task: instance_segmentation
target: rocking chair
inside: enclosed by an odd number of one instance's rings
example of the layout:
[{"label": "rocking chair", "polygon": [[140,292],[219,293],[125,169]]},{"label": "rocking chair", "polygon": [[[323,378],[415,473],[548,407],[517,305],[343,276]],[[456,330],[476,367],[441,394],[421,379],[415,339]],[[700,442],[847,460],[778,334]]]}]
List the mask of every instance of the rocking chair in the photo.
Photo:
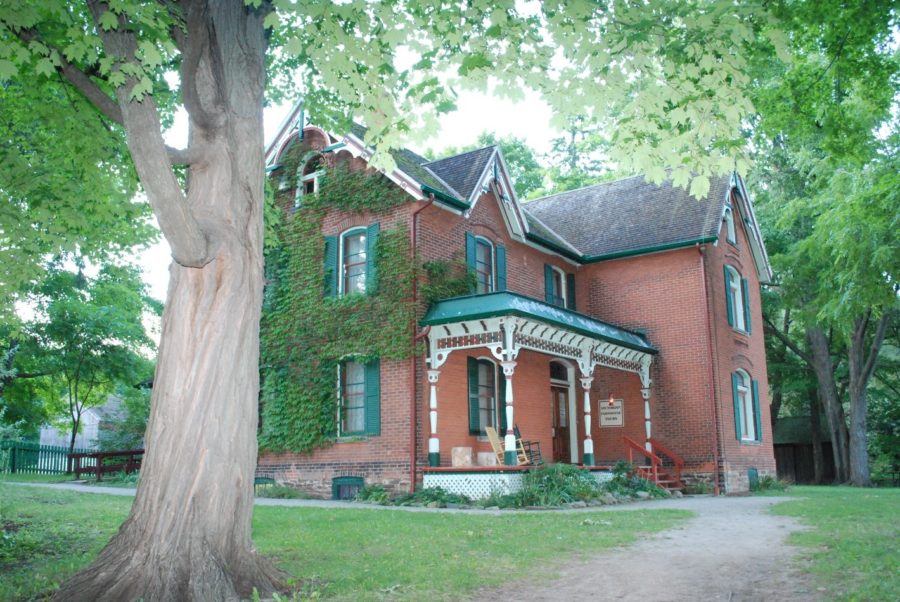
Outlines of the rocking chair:
[{"label": "rocking chair", "polygon": [[[498,464],[503,466],[505,458],[504,453],[505,451],[503,443],[494,427],[485,427],[485,431],[491,444],[493,451],[496,455]],[[520,447],[517,440],[517,465],[526,465],[530,463],[527,454]]]},{"label": "rocking chair", "polygon": [[513,429],[517,444],[517,448],[521,454],[524,454],[527,458],[530,464],[537,465],[544,464],[539,441],[527,441],[522,439],[519,428],[516,424]]}]

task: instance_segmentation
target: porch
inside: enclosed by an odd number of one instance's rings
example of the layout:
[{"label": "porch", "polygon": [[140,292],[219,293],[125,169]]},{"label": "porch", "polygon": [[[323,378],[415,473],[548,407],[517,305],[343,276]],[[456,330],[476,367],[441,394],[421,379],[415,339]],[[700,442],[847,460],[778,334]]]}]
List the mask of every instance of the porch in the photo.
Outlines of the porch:
[{"label": "porch", "polygon": [[[525,473],[536,468],[535,466],[507,466],[481,467],[473,466],[471,467],[430,467],[423,470],[423,484],[424,488],[439,487],[448,492],[466,496],[474,500],[487,498],[494,494],[505,495],[517,492],[521,489]],[[593,466],[584,468],[600,483],[606,482],[612,478],[612,466]]]},{"label": "porch", "polygon": [[[640,441],[645,451],[652,450],[651,393],[650,364],[656,352],[643,335],[607,324],[591,317],[506,291],[449,299],[435,304],[421,323],[428,328],[428,468],[424,470],[427,484],[439,479],[447,485],[477,478],[503,490],[521,478],[513,426],[520,427],[524,439],[540,442],[545,461],[579,464],[598,474],[608,473],[609,467],[629,453],[623,437]],[[493,455],[484,428],[495,428],[504,438],[501,456]],[[468,460],[447,453],[456,449],[469,449]]]}]

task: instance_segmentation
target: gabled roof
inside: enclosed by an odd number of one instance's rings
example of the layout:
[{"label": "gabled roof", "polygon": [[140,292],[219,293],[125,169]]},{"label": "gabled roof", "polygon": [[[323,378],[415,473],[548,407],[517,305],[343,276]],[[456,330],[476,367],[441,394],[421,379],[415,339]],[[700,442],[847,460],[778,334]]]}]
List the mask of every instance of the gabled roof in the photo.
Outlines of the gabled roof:
[{"label": "gabled roof", "polygon": [[470,200],[497,148],[494,144],[486,147],[427,163],[426,168],[436,175],[458,192],[462,200]]},{"label": "gabled roof", "polygon": [[731,188],[730,177],[712,177],[708,198],[699,200],[691,196],[687,190],[673,186],[670,181],[660,185],[649,184],[641,175],[617,181],[603,183],[538,199],[526,204],[525,211],[532,214],[581,251],[585,261],[593,261],[702,242],[711,242],[717,238],[724,205]]},{"label": "gabled roof", "polygon": [[434,326],[468,320],[476,320],[509,315],[529,318],[566,329],[579,334],[617,344],[638,351],[653,354],[659,353],[643,335],[606,323],[586,315],[551,305],[519,294],[508,292],[496,292],[487,294],[473,295],[442,300],[434,304],[422,320],[421,324]]}]

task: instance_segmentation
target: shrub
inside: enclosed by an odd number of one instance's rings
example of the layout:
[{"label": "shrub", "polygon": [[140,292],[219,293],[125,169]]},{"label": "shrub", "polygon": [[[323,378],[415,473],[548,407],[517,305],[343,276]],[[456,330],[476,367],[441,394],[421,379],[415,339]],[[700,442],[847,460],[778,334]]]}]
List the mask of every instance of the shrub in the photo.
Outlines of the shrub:
[{"label": "shrub", "polygon": [[531,506],[556,506],[577,501],[584,501],[597,497],[600,493],[600,488],[596,481],[590,473],[575,466],[567,464],[549,464],[528,472],[524,475],[522,489],[515,494],[516,505],[520,507]]},{"label": "shrub", "polygon": [[354,499],[354,501],[364,502],[381,505],[388,505],[391,503],[391,499],[384,487],[377,485],[364,485],[358,492]]},{"label": "shrub", "polygon": [[638,475],[635,467],[627,462],[623,461],[619,461],[613,469],[613,478],[603,484],[602,489],[611,493],[626,497],[635,497],[638,492],[643,491],[648,493],[652,497],[662,498],[667,497],[670,493]]},{"label": "shrub", "polygon": [[789,488],[789,484],[785,481],[769,475],[762,475],[757,481],[755,486],[750,488],[754,492],[779,491],[785,491]]},{"label": "shrub", "polygon": [[435,502],[439,504],[443,507],[449,504],[458,504],[467,505],[472,503],[472,500],[466,496],[449,492],[440,487],[429,487],[415,492],[398,497],[395,503],[402,506],[417,505],[427,505]]},{"label": "shrub", "polygon": [[309,495],[303,492],[288,486],[275,484],[277,485],[272,485],[260,487],[257,490],[257,496],[263,498],[286,499],[310,499]]}]

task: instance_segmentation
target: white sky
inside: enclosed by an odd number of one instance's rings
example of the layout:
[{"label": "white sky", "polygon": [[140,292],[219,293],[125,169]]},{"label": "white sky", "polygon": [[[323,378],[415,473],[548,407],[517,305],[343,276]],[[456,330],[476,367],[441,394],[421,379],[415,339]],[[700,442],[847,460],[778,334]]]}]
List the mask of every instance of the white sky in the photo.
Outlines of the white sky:
[{"label": "white sky", "polygon": [[[560,134],[549,127],[551,111],[535,94],[527,94],[524,101],[515,103],[477,92],[462,91],[457,100],[458,110],[440,118],[441,132],[437,139],[426,141],[420,145],[410,145],[412,149],[421,152],[430,149],[438,152],[449,147],[461,147],[474,143],[479,134],[486,131],[502,136],[515,136],[523,139],[541,155],[550,151],[550,139]],[[139,255],[138,260],[153,297],[165,301],[169,275],[170,251],[167,243],[163,240]],[[268,108],[264,115],[265,139],[267,144],[275,135],[278,127],[290,109],[290,105]],[[187,133],[187,122],[185,113],[177,117],[173,127],[166,135],[167,144],[182,148],[186,143]]]}]

